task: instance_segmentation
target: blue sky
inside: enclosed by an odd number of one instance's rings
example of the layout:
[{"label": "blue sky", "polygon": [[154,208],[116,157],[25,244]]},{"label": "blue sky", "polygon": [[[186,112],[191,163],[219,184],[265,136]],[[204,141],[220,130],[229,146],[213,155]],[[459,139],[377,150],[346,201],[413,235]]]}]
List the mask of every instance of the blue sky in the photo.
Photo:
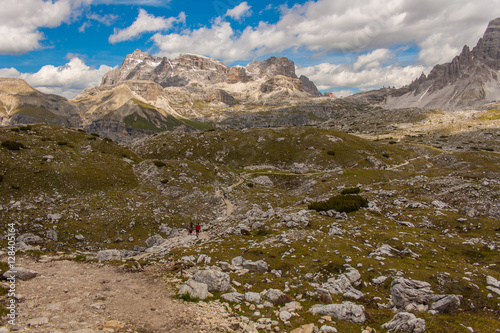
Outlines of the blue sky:
[{"label": "blue sky", "polygon": [[443,0],[355,0],[267,1],[211,0],[186,2],[179,0],[0,0],[0,77],[21,77],[40,91],[60,94],[70,98],[86,88],[98,85],[103,74],[121,63],[126,55],[138,49],[157,56],[175,57],[180,53],[195,53],[215,58],[229,65],[245,65],[255,59],[261,60],[273,56],[285,56],[295,61],[297,73],[307,75],[323,91],[332,91],[338,95],[388,86],[399,87],[431,69],[434,64],[450,61],[466,43],[472,48],[484,32],[489,21],[500,16],[500,0],[453,1]]}]

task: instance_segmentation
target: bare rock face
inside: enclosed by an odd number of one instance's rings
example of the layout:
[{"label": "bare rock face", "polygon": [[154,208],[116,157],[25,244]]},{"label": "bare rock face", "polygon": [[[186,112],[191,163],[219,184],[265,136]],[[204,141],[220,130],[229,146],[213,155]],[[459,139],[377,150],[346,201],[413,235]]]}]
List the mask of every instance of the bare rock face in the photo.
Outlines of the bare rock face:
[{"label": "bare rock face", "polygon": [[313,95],[317,96],[321,96],[322,94],[318,90],[314,83],[305,76],[303,75],[302,74],[299,78],[300,82],[301,80],[302,85],[306,91]]},{"label": "bare rock face", "polygon": [[207,96],[206,101],[211,102],[220,102],[225,104],[228,105],[234,104],[236,101],[234,97],[227,92],[221,89],[219,89],[214,92],[211,93]]},{"label": "bare rock face", "polygon": [[203,84],[212,84],[224,82],[229,72],[229,67],[217,60],[201,56],[188,54],[182,54],[178,57],[173,59],[154,57],[137,49],[135,52],[127,56],[119,68],[112,70],[103,77],[101,86],[114,86],[128,80],[141,80],[154,81],[163,87],[178,86],[186,86],[191,82],[197,82]]},{"label": "bare rock face", "polygon": [[0,123],[4,125],[11,124],[22,124],[41,123],[56,124],[64,126],[78,126],[80,122],[79,111],[77,107],[65,98],[57,95],[45,94],[33,88],[22,79],[0,78]]},{"label": "bare rock face", "polygon": [[297,79],[297,76],[295,72],[295,66],[294,62],[284,57],[272,57],[268,59],[263,61],[258,61],[254,60],[253,62],[246,66],[247,71],[253,75],[259,77],[266,77],[270,79],[277,75],[280,75],[292,78]]},{"label": "bare rock face", "polygon": [[249,77],[246,70],[244,67],[235,66],[230,69],[230,70],[228,75],[226,79],[226,83],[233,84],[241,82],[244,83],[248,82],[253,79],[251,79],[250,75]]},{"label": "bare rock face", "polygon": [[500,99],[500,83],[497,72],[500,68],[500,17],[489,23],[487,30],[472,51],[467,45],[463,47],[462,52],[449,63],[436,65],[427,76],[423,74],[409,85],[399,89],[385,92],[385,96],[379,96],[379,101],[388,108],[419,107],[428,109],[437,108],[451,110],[485,103]]}]

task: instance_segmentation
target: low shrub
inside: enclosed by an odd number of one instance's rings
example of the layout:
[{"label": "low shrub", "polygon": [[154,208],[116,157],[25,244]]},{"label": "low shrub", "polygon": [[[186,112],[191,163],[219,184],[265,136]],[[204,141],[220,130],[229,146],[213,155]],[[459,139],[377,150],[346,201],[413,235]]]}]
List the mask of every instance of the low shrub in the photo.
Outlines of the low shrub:
[{"label": "low shrub", "polygon": [[69,144],[65,141],[59,141],[56,143],[60,146],[64,146]]},{"label": "low shrub", "polygon": [[7,140],[2,142],[1,146],[8,149],[12,151],[19,150],[22,148],[25,148],[23,144],[15,141],[14,141]]},{"label": "low shrub", "polygon": [[166,166],[166,163],[165,163],[161,161],[155,161],[153,162],[155,166],[159,167],[163,167]]},{"label": "low shrub", "polygon": [[364,198],[358,195],[338,195],[330,198],[329,200],[321,202],[313,202],[307,207],[311,210],[322,211],[335,210],[339,212],[351,212],[359,210],[362,207],[368,207],[368,201]]},{"label": "low shrub", "polygon": [[162,179],[160,182],[163,184],[166,184],[170,181],[167,179]]},{"label": "low shrub", "polygon": [[360,193],[360,188],[358,187],[354,187],[356,188],[347,188],[343,190],[342,190],[341,194],[343,195],[350,194],[356,194]]},{"label": "low shrub", "polygon": [[32,130],[32,126],[31,125],[27,125],[25,126],[21,126],[19,129],[22,131],[27,131]]},{"label": "low shrub", "polygon": [[91,137],[87,137],[87,140],[91,141],[95,141],[96,139],[96,137],[94,136],[89,136]]},{"label": "low shrub", "polygon": [[328,151],[327,150],[327,154],[331,156],[335,156],[336,152],[335,154],[335,151],[330,151],[332,150]]},{"label": "low shrub", "polygon": [[385,153],[383,153],[382,156],[386,158],[389,158],[391,156],[389,154]]},{"label": "low shrub", "polygon": [[254,187],[254,184],[252,183],[247,183],[246,185],[250,188]]}]

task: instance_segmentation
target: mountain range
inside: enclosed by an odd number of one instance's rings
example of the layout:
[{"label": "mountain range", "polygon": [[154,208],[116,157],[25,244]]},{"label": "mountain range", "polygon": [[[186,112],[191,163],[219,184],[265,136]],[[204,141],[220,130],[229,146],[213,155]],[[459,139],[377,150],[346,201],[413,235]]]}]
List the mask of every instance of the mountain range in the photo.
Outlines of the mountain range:
[{"label": "mountain range", "polygon": [[313,82],[306,77],[296,75],[294,62],[284,57],[272,57],[263,61],[254,61],[245,66],[228,66],[217,60],[193,54],[183,54],[173,59],[152,56],[138,50],[127,56],[119,67],[104,75],[100,86],[84,90],[71,100],[56,95],[44,94],[34,89],[21,79],[0,79],[0,117],[2,125],[21,123],[48,123],[81,128],[128,144],[136,137],[173,129],[189,131],[219,127],[241,127],[295,125],[315,125],[329,122],[338,115],[339,111],[346,113],[362,104],[391,109],[411,108],[452,110],[478,106],[498,99],[500,95],[500,84],[498,78],[500,67],[500,17],[490,22],[485,34],[471,51],[468,46],[464,46],[462,52],[449,63],[436,65],[428,75],[422,75],[408,85],[398,89],[387,88],[356,94],[343,100],[322,96]]}]

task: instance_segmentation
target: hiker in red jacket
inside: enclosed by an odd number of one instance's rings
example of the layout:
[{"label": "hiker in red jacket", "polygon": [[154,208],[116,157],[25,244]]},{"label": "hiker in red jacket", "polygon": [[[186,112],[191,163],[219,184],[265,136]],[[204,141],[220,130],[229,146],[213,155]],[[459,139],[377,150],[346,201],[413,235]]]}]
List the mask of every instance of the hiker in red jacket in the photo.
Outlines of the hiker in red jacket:
[{"label": "hiker in red jacket", "polygon": [[197,238],[199,235],[200,229],[201,231],[201,226],[199,224],[198,222],[195,227],[196,233]]}]

